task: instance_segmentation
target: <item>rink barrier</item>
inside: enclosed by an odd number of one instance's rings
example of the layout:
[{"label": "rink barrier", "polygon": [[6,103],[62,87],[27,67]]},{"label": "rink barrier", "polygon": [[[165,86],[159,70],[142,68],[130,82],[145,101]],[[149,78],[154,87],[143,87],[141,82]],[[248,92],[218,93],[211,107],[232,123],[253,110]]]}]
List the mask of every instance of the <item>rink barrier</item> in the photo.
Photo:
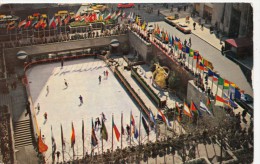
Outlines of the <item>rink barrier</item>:
[{"label": "rink barrier", "polygon": [[83,58],[88,57],[94,57],[98,55],[92,54],[85,54],[83,55],[68,56],[53,58],[43,59],[30,62],[26,63],[28,62],[25,62],[24,67],[24,71],[25,71],[35,65],[40,64],[44,64],[54,62],[60,62],[62,58],[65,62],[65,60],[70,60]]},{"label": "rink barrier", "polygon": [[152,122],[150,119],[149,114],[149,110],[145,104],[142,100],[137,94],[127,81],[124,77],[120,72],[118,69],[118,67],[115,67],[114,74],[115,72],[116,77],[118,77],[121,82],[125,87],[130,94],[141,108],[141,111],[147,120],[148,120],[149,124],[153,123]]}]

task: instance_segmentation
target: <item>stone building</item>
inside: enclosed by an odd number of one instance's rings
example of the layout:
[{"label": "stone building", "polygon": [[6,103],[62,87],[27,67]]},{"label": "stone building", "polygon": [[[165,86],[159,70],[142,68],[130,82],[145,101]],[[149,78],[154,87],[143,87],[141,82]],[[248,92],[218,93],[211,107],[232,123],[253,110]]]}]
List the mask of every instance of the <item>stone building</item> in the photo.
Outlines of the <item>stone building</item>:
[{"label": "stone building", "polygon": [[253,9],[250,3],[194,3],[193,5],[195,12],[197,12],[199,16],[205,19],[206,23],[209,23],[215,26],[227,36],[236,38],[247,37],[252,38],[253,34]]}]

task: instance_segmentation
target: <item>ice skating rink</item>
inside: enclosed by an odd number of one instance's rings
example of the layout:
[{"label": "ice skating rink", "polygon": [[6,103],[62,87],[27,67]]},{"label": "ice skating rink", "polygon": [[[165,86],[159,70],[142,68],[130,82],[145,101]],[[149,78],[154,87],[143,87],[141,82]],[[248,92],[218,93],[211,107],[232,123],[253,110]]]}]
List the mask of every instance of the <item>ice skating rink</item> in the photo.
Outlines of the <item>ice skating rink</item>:
[{"label": "ice skating rink", "polygon": [[[82,130],[82,120],[84,121],[85,145],[84,143],[85,152],[91,153],[91,121],[92,117],[94,122],[98,116],[101,120],[101,114],[103,111],[107,119],[105,123],[108,133],[108,141],[103,140],[104,150],[111,149],[112,137],[112,114],[114,114],[114,121],[119,131],[121,131],[121,113],[123,113],[123,123],[124,129],[130,122],[130,111],[132,111],[138,129],[139,127],[139,117],[140,113],[137,106],[135,104],[104,62],[98,59],[80,59],[82,60],[65,61],[62,69],[59,62],[39,65],[33,67],[27,71],[29,86],[34,106],[35,108],[39,102],[40,106],[40,113],[34,108],[37,118],[38,126],[44,136],[44,142],[48,145],[48,150],[45,154],[47,163],[51,163],[52,161],[51,155],[52,151],[51,130],[52,125],[53,133],[57,147],[56,151],[60,151],[62,153],[61,136],[61,124],[63,128],[63,134],[66,143],[65,154],[65,160],[73,160],[73,152],[71,146],[72,121],[73,122],[76,136],[76,142],[74,147],[75,153],[75,158],[82,158],[83,153]],[[100,129],[96,129],[96,133],[98,140],[98,146],[96,146],[94,151],[101,153]],[[143,126],[141,126],[141,142],[145,143],[148,137],[146,135]],[[117,141],[114,133],[114,149],[121,146],[121,140]],[[123,134],[123,147],[129,146],[129,141],[126,141],[127,136]],[[155,141],[155,133],[152,131],[149,137],[149,140]],[[103,72],[107,70],[109,71],[107,80],[104,76]],[[132,140],[132,144],[137,145],[139,138]],[[47,112],[48,118],[46,122],[45,122],[43,114]],[[79,98],[80,94],[83,98],[83,103],[81,106]],[[66,89],[64,82],[65,78],[69,86]],[[100,74],[102,78],[100,85],[98,78]],[[49,94],[46,89],[48,85],[49,89]],[[60,162],[62,159],[62,154],[60,156]]]}]

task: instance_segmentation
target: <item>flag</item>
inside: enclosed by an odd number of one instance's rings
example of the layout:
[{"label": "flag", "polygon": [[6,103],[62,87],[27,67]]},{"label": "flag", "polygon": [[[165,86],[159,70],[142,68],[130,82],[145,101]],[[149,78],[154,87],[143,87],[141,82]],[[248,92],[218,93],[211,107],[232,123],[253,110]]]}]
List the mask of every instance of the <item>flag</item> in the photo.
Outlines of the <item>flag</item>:
[{"label": "flag", "polygon": [[218,85],[222,85],[222,87],[224,83],[224,79],[220,77],[218,79]]},{"label": "flag", "polygon": [[147,135],[149,135],[149,127],[145,120],[143,116],[142,117],[142,123],[144,128]]},{"label": "flag", "polygon": [[172,47],[173,45],[173,43],[172,36],[169,36],[169,42]]},{"label": "flag", "polygon": [[235,88],[235,98],[240,99],[241,99],[241,93],[239,89],[240,88]]},{"label": "flag", "polygon": [[236,109],[238,107],[235,103],[235,102],[230,99],[226,94],[227,93],[224,93],[223,98],[225,100],[225,104]]},{"label": "flag", "polygon": [[114,122],[114,118],[112,116],[112,126],[116,136],[116,137],[119,142],[120,134]]},{"label": "flag", "polygon": [[144,21],[141,28],[143,30],[145,30],[146,26],[146,22]]},{"label": "flag", "polygon": [[180,123],[182,119],[181,115],[181,111],[177,103],[175,101],[175,105],[178,111],[178,115],[177,119]]},{"label": "flag", "polygon": [[211,110],[212,111],[213,110],[212,106],[211,101],[208,96],[207,99],[207,103],[206,104],[210,111]]},{"label": "flag", "polygon": [[72,121],[72,127],[71,140],[71,147],[73,147],[75,143],[75,133],[73,123]]},{"label": "flag", "polygon": [[181,50],[182,50],[182,46],[181,42],[178,42],[178,49]]},{"label": "flag", "polygon": [[101,21],[103,21],[104,14],[100,14],[99,19]]},{"label": "flag", "polygon": [[131,118],[130,123],[134,126],[135,126],[135,122],[134,118],[132,114],[132,111],[131,114]]},{"label": "flag", "polygon": [[61,137],[62,149],[64,152],[65,148],[65,141],[63,135],[63,129],[61,124]]},{"label": "flag", "polygon": [[127,17],[127,19],[130,19],[131,17],[132,12],[131,11]]},{"label": "flag", "polygon": [[190,110],[197,114],[199,115],[197,116],[202,116],[202,114],[198,109],[193,101],[191,101]]},{"label": "flag", "polygon": [[214,72],[210,69],[208,69],[208,76],[210,77],[214,75]]},{"label": "flag", "polygon": [[171,126],[171,123],[170,122],[161,111],[159,108],[158,111],[159,112],[157,116],[159,120],[160,119],[162,120],[169,126]]},{"label": "flag", "polygon": [[92,118],[92,124],[91,137],[91,142],[92,146],[94,146],[95,147],[98,143],[98,141],[96,137],[95,131],[94,127],[93,120]]},{"label": "flag", "polygon": [[199,52],[200,51],[194,50],[194,54],[193,59],[197,59],[200,58]]},{"label": "flag", "polygon": [[85,137],[84,136],[84,120],[82,120],[82,140],[83,142]]},{"label": "flag", "polygon": [[69,14],[64,21],[64,23],[66,26],[69,22],[71,18]]},{"label": "flag", "polygon": [[43,142],[41,135],[41,131],[40,129],[40,133],[38,137],[38,149],[40,153],[43,153],[47,151],[48,150],[48,146]]},{"label": "flag", "polygon": [[136,18],[135,23],[139,23],[139,17],[137,15]]},{"label": "flag", "polygon": [[183,113],[189,117],[192,117],[192,114],[187,104],[184,102]]},{"label": "flag", "polygon": [[226,103],[224,99],[221,97],[217,95],[216,94],[215,101],[215,106],[223,106],[224,104],[225,103]]},{"label": "flag", "polygon": [[190,48],[189,57],[193,57],[194,55],[194,50]]},{"label": "flag", "polygon": [[9,23],[7,27],[7,30],[12,30],[16,27],[16,23],[17,22],[13,21]]},{"label": "flag", "polygon": [[187,46],[186,45],[185,52],[189,54],[190,52],[190,48]]},{"label": "flag", "polygon": [[223,90],[224,89],[229,89],[229,84],[231,83],[227,80],[224,80]]},{"label": "flag", "polygon": [[207,107],[201,100],[200,103],[200,110],[201,110],[208,113],[209,115],[213,115],[212,114]]},{"label": "flag", "polygon": [[49,24],[49,28],[54,27],[52,28],[56,28],[56,24],[54,20],[54,16],[50,21]]},{"label": "flag", "polygon": [[44,29],[45,29],[47,25],[46,20],[44,20],[41,24],[41,28]]},{"label": "flag", "polygon": [[111,19],[111,13],[110,13],[103,19],[106,21]]},{"label": "flag", "polygon": [[169,42],[169,38],[167,33],[166,31],[165,40],[165,41]]},{"label": "flag", "polygon": [[139,135],[138,131],[135,125],[134,128],[134,137],[137,139]]},{"label": "flag", "polygon": [[102,139],[105,139],[107,142],[108,138],[108,135],[106,127],[102,118],[102,124],[101,131]]},{"label": "flag", "polygon": [[218,81],[219,75],[217,75],[217,74],[213,72],[213,81]]},{"label": "flag", "polygon": [[173,39],[177,42],[179,42],[179,40],[175,35],[175,39]]},{"label": "flag", "polygon": [[21,21],[18,25],[18,28],[20,28],[25,25],[27,24],[26,20]]},{"label": "flag", "polygon": [[52,158],[55,159],[56,145],[55,139],[53,135],[52,129],[52,125],[51,127],[51,133],[52,147]]},{"label": "flag", "polygon": [[28,21],[27,21],[24,27],[25,28],[27,28],[31,25],[32,21],[30,20]]},{"label": "flag", "polygon": [[197,64],[197,68],[203,71],[206,71],[207,70],[204,65],[200,62],[198,63]]}]

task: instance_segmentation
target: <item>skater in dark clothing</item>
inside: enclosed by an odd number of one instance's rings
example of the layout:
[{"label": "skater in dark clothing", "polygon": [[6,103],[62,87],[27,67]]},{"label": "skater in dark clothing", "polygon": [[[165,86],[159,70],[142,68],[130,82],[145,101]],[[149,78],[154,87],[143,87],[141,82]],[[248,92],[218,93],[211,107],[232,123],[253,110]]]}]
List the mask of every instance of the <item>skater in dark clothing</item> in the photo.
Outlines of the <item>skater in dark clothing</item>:
[{"label": "skater in dark clothing", "polygon": [[58,151],[56,152],[58,161],[59,163],[59,160],[60,152]]},{"label": "skater in dark clothing", "polygon": [[68,88],[68,84],[66,80],[67,79],[64,79],[64,83],[66,87],[67,88]]},{"label": "skater in dark clothing", "polygon": [[84,104],[83,103],[83,98],[80,94],[79,98],[80,102],[80,105]]},{"label": "skater in dark clothing", "polygon": [[63,68],[64,63],[64,59],[62,57],[61,59],[61,68]]},{"label": "skater in dark clothing", "polygon": [[221,51],[222,55],[223,55],[225,48],[222,44],[221,49]]},{"label": "skater in dark clothing", "polygon": [[45,122],[47,119],[47,113],[45,111],[44,116]]},{"label": "skater in dark clothing", "polygon": [[108,79],[108,73],[109,73],[107,69],[106,71],[106,76]]},{"label": "skater in dark clothing", "polygon": [[38,103],[36,108],[38,111],[39,113],[40,109],[40,104]]},{"label": "skater in dark clothing", "polygon": [[28,112],[24,115],[29,115],[27,114],[31,115],[30,104],[29,100],[26,105],[26,110]]},{"label": "skater in dark clothing", "polygon": [[46,90],[47,94],[46,92],[46,97],[49,93],[49,86],[47,85]]},{"label": "skater in dark clothing", "polygon": [[99,84],[101,84],[101,78],[100,74],[98,78],[99,80]]},{"label": "skater in dark clothing", "polygon": [[105,78],[106,75],[106,71],[103,72]]}]

